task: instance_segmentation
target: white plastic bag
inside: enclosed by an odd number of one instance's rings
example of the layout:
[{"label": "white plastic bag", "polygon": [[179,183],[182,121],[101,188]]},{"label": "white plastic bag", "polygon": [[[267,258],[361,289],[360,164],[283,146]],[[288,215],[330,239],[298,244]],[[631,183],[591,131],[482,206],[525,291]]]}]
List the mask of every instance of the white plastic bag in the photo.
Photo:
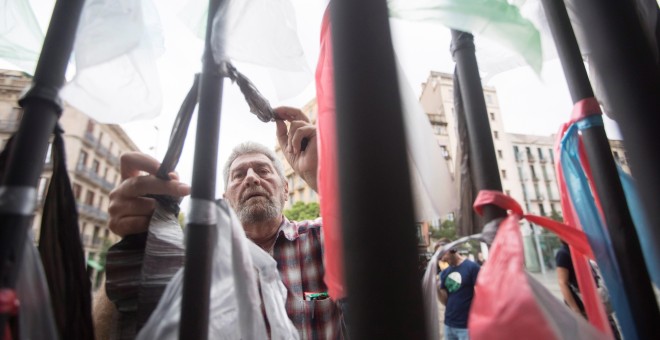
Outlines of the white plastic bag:
[{"label": "white plastic bag", "polygon": [[162,32],[159,15],[151,0],[88,0],[83,8],[74,48],[76,67],[76,76],[61,91],[62,97],[70,104],[94,119],[102,123],[122,123],[139,119],[153,118],[161,112],[162,98],[159,78],[155,60],[164,50]]},{"label": "white plastic bag", "polygon": [[[263,301],[272,339],[298,339],[298,333],[293,324],[288,318],[285,309],[286,289],[280,279],[275,260],[260,248],[246,238],[243,228],[235,214],[223,200],[214,207],[218,222],[213,237],[216,237],[213,265],[210,307],[209,314],[209,339],[264,339],[268,338],[261,307]],[[180,317],[183,270],[180,270],[169,283],[156,309],[138,335],[137,339],[178,339]]]}]

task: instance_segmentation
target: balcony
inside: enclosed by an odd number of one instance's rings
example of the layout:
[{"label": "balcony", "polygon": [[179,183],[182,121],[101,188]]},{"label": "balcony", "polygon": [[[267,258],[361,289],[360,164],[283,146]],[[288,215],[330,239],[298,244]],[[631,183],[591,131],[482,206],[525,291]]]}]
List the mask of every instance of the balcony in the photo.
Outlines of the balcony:
[{"label": "balcony", "polygon": [[86,216],[104,223],[108,221],[108,214],[100,209],[90,205],[81,203],[77,203],[78,212],[82,215]]},{"label": "balcony", "polygon": [[18,128],[20,121],[16,120],[0,120],[0,132],[11,133],[15,132]]},{"label": "balcony", "polygon": [[532,196],[531,201],[541,202],[544,201],[545,198],[541,195],[536,195],[538,196]]},{"label": "balcony", "polygon": [[114,188],[114,184],[106,180],[90,169],[86,168],[79,163],[75,170],[76,175],[80,176],[85,179],[92,184],[98,186],[104,190],[104,191],[109,192]]},{"label": "balcony", "polygon": [[547,163],[547,159],[543,158],[539,158],[539,162],[542,164],[543,164]]},{"label": "balcony", "polygon": [[524,161],[524,154],[520,152],[516,152],[518,153],[515,153],[515,158],[516,162],[521,163]]},{"label": "balcony", "polygon": [[532,175],[531,177],[532,181],[537,182],[539,181],[539,177],[535,175]]},{"label": "balcony", "polygon": [[527,157],[528,162],[531,163],[535,163],[536,160],[534,156],[530,154],[528,154]]},{"label": "balcony", "polygon": [[84,135],[83,141],[88,145],[88,146],[93,147],[97,144],[97,141],[92,132],[86,131]]}]

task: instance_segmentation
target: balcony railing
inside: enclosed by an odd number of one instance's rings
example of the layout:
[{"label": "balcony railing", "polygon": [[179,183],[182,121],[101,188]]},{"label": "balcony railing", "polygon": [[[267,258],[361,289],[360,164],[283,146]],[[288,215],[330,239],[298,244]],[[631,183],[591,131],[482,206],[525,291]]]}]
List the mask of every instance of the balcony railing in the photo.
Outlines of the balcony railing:
[{"label": "balcony railing", "polygon": [[18,128],[20,121],[16,120],[0,120],[0,132],[6,132],[10,133],[15,132]]},{"label": "balcony railing", "polygon": [[81,214],[92,218],[103,222],[107,222],[108,218],[108,214],[100,209],[96,207],[87,204],[81,203],[77,203],[78,210]]},{"label": "balcony railing", "polygon": [[530,163],[534,163],[536,160],[534,156],[530,154],[528,154],[527,157],[528,162]]},{"label": "balcony railing", "polygon": [[84,178],[108,192],[114,188],[114,184],[106,180],[90,169],[88,169],[81,164],[78,164],[76,168],[76,174]]}]

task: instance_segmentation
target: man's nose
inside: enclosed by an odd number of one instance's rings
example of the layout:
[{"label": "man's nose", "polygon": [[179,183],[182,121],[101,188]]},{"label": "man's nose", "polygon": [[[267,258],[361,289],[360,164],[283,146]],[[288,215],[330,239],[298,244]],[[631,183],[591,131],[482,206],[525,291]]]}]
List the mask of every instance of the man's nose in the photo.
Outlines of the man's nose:
[{"label": "man's nose", "polygon": [[248,168],[246,175],[245,180],[248,185],[255,184],[259,184],[260,178],[252,168],[250,168],[249,170]]}]

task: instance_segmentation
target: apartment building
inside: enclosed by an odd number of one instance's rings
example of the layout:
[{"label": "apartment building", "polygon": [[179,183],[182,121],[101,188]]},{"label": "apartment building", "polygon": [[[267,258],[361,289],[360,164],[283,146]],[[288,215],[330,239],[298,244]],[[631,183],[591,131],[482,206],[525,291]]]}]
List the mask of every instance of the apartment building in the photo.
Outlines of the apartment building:
[{"label": "apartment building", "polygon": [[[108,217],[109,192],[120,182],[119,155],[129,151],[140,151],[119,125],[99,124],[74,108],[65,104],[64,110],[59,121],[64,133],[66,163],[78,209],[80,233],[90,274],[94,282],[100,282],[103,276],[103,263],[102,255],[109,245],[119,240],[107,227]],[[17,129],[23,113],[17,102],[22,93],[31,84],[31,79],[28,75],[18,71],[0,70],[0,148],[4,148],[7,140]],[[38,206],[33,224],[34,236],[38,242],[41,220],[41,209],[52,174],[52,164],[50,146],[45,161],[44,170],[38,184]]]}]

